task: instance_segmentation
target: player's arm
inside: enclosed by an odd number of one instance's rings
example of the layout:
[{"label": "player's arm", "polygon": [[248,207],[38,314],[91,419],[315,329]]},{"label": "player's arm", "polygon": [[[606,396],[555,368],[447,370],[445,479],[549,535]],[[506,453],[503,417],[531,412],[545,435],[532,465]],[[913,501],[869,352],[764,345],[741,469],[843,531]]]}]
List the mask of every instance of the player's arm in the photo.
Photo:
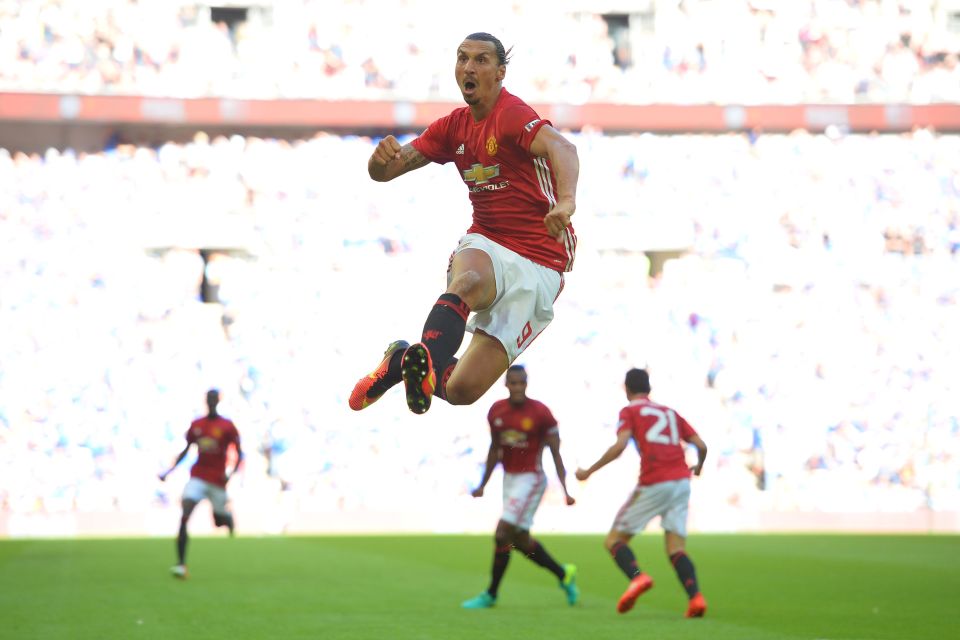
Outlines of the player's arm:
[{"label": "player's arm", "polygon": [[486,461],[483,476],[479,485],[470,493],[474,497],[483,497],[484,489],[490,479],[495,468],[500,459],[501,452],[500,447],[491,433],[491,442]]},{"label": "player's arm", "polygon": [[225,480],[228,481],[232,476],[236,474],[240,466],[243,459],[243,453],[241,447],[239,437],[233,443],[235,448],[236,454],[236,459],[233,468],[226,477]]},{"label": "player's arm", "polygon": [[409,143],[401,146],[395,137],[387,134],[377,145],[368,161],[368,172],[373,181],[387,182],[408,172],[427,165],[430,161]]},{"label": "player's arm", "polygon": [[626,448],[632,436],[632,432],[628,429],[623,429],[617,433],[617,441],[603,453],[597,461],[587,469],[580,468],[576,472],[577,479],[583,481],[588,479],[592,474],[620,456]]},{"label": "player's arm", "polygon": [[544,223],[550,235],[559,241],[563,241],[563,232],[570,223],[570,218],[576,210],[576,191],[579,173],[579,160],[576,146],[550,125],[542,125],[530,146],[530,152],[536,156],[548,158],[557,182],[556,204],[545,216]]},{"label": "player's arm", "polygon": [[565,495],[567,505],[573,505],[576,501],[568,492],[566,484],[566,470],[560,454],[560,439],[558,431],[555,430],[545,436],[545,443],[550,449],[560,483]]},{"label": "player's arm", "polygon": [[181,461],[185,458],[189,451],[190,447],[192,443],[188,443],[175,460],[171,467],[166,471],[162,473],[158,476],[161,481],[165,481],[167,476],[174,470]]},{"label": "player's arm", "polygon": [[695,466],[691,467],[691,470],[694,475],[699,476],[706,458],[707,452],[707,447],[703,440],[697,435],[693,435],[687,439],[687,442],[694,445],[697,449],[698,455],[698,460]]}]

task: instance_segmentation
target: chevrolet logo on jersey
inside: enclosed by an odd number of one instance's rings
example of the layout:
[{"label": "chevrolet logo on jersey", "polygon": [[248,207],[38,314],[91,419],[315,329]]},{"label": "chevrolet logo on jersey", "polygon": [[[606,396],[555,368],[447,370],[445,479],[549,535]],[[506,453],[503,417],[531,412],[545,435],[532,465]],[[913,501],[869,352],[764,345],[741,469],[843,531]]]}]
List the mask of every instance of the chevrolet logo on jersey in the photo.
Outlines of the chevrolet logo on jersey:
[{"label": "chevrolet logo on jersey", "polygon": [[479,185],[487,183],[491,179],[499,176],[499,164],[494,166],[486,167],[479,163],[475,163],[468,169],[463,171],[463,177],[465,182],[474,182]]},{"label": "chevrolet logo on jersey", "polygon": [[527,437],[524,433],[512,430],[510,430],[501,432],[500,439],[501,446],[518,447],[523,447],[526,443]]},{"label": "chevrolet logo on jersey", "polygon": [[219,442],[214,438],[204,436],[199,438],[197,442],[199,451],[203,453],[215,453],[219,451]]}]

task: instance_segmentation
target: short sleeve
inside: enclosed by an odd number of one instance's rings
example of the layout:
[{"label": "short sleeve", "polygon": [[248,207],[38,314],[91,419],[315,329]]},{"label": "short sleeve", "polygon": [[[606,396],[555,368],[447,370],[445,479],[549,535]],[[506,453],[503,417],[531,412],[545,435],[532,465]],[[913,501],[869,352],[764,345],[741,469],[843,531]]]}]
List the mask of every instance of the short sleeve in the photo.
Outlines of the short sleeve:
[{"label": "short sleeve", "polygon": [[631,414],[628,407],[624,407],[619,413],[617,425],[617,434],[625,430],[628,430],[632,432],[633,427],[633,423],[631,418]]},{"label": "short sleeve", "polygon": [[678,427],[681,439],[688,441],[694,436],[698,435],[691,425],[681,416],[677,414]]},{"label": "short sleeve", "polygon": [[440,164],[444,164],[453,160],[453,154],[449,140],[452,117],[448,115],[437,120],[430,124],[422,134],[411,142],[412,146],[430,161]]},{"label": "short sleeve", "polygon": [[515,104],[504,110],[501,116],[501,127],[506,136],[515,140],[519,146],[529,153],[532,143],[540,129],[545,125],[552,124],[549,120],[541,119],[533,109],[525,104]]},{"label": "short sleeve", "polygon": [[540,419],[544,435],[554,432],[558,432],[558,423],[550,410],[546,405],[541,403],[540,406]]}]

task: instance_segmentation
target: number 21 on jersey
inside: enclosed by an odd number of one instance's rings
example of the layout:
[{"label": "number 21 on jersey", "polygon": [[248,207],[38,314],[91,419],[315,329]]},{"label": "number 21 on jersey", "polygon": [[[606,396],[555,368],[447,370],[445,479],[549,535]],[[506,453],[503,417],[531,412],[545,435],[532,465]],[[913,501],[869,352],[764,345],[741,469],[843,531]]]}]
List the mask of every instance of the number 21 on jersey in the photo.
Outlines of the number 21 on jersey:
[{"label": "number 21 on jersey", "polygon": [[662,409],[657,407],[645,406],[640,411],[640,415],[656,417],[656,421],[651,427],[647,429],[645,437],[648,442],[669,445],[678,445],[680,441],[679,436],[676,415],[672,409]]}]

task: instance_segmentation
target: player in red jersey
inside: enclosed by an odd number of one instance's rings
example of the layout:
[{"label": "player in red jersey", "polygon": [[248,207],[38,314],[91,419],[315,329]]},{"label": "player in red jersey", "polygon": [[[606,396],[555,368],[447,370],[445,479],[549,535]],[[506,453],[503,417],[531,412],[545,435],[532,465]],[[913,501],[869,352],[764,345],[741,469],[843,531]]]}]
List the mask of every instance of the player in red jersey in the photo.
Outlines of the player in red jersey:
[{"label": "player in red jersey", "polygon": [[[509,56],[498,39],[488,33],[473,33],[458,46],[455,77],[466,105],[433,122],[418,138],[403,146],[391,135],[381,140],[367,163],[371,179],[383,183],[431,163],[455,163],[473,206],[473,222],[456,248],[448,266],[446,292],[440,296],[425,321],[420,342],[411,346],[401,339],[390,344],[379,367],[356,383],[348,403],[353,410],[365,409],[401,380],[405,383],[408,407],[415,413],[427,412],[434,394],[455,405],[471,404],[482,396],[553,319],[553,303],[563,287],[563,273],[572,269],[577,238],[569,220],[574,213],[579,164],[576,148],[533,109],[502,87]],[[460,362],[455,357],[467,329],[474,335]]]},{"label": "player in red jersey", "polygon": [[[242,457],[239,434],[233,422],[219,415],[217,409],[220,398],[218,390],[210,389],[206,396],[208,411],[206,416],[194,420],[186,434],[186,446],[169,469],[158,476],[162,482],[187,455],[191,446],[195,444],[198,450],[198,459],[191,469],[191,477],[184,489],[182,499],[182,514],[177,542],[178,564],[171,568],[172,575],[179,578],[187,578],[187,569],[185,561],[188,538],[187,531],[187,522],[197,504],[205,498],[211,501],[215,526],[227,526],[230,534],[234,535],[234,521],[232,513],[227,509],[226,483],[239,467]],[[226,474],[228,448],[232,445],[235,449],[236,459],[231,473]]]},{"label": "player in red jersey", "polygon": [[[666,552],[689,598],[686,617],[702,617],[706,610],[706,602],[700,592],[693,563],[685,552],[686,524],[690,491],[690,474],[700,475],[707,453],[706,445],[693,428],[675,410],[649,400],[650,386],[648,373],[641,369],[632,369],[626,373],[625,388],[629,404],[620,411],[616,442],[589,468],[576,470],[576,477],[583,482],[593,473],[620,456],[632,438],[642,458],[639,483],[618,513],[604,544],[619,567],[631,581],[616,607],[621,614],[629,611],[639,596],[654,585],[650,576],[640,570],[634,555],[628,544],[633,535],[642,531],[653,517],[659,515],[665,534]],[[686,465],[684,443],[691,443],[698,449],[697,464],[689,469]]]},{"label": "player in red jersey", "polygon": [[572,505],[576,502],[567,490],[565,481],[566,471],[559,451],[560,441],[556,420],[547,406],[526,396],[527,374],[521,365],[513,365],[507,370],[505,382],[509,392],[509,398],[495,402],[488,413],[491,441],[483,477],[479,486],[471,493],[475,497],[481,497],[497,463],[502,463],[504,471],[503,488],[504,511],[496,530],[491,582],[487,590],[463,603],[464,608],[476,609],[493,607],[497,599],[499,585],[506,570],[512,548],[517,548],[532,561],[550,571],[557,577],[570,605],[575,605],[579,597],[579,590],[576,584],[576,567],[571,564],[560,566],[536,539],[531,538],[530,527],[548,482],[540,464],[545,444],[550,449],[567,504]]}]

